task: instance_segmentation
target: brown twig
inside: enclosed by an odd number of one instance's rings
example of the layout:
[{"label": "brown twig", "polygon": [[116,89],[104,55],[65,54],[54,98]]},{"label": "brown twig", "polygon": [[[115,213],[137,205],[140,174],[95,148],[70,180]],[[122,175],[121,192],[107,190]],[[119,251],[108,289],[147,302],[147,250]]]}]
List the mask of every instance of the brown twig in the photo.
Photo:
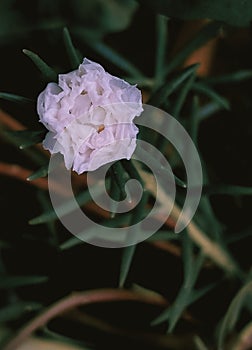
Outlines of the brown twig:
[{"label": "brown twig", "polygon": [[[202,249],[203,253],[207,256],[219,266],[226,271],[232,274],[237,273],[237,266],[233,262],[225,251],[217,244],[208,237],[206,233],[201,230],[192,220],[187,226],[188,233],[192,240]],[[172,208],[170,216],[175,222],[179,219],[186,222],[188,221],[186,216],[182,212],[181,208],[172,201],[165,191],[160,189],[159,195],[158,199],[163,206],[164,210],[167,211],[167,208]],[[155,195],[156,193],[156,184],[155,179],[153,175],[146,172],[141,169],[138,169],[141,176],[145,183],[148,190]]]},{"label": "brown twig", "polygon": [[[43,190],[48,190],[48,183],[47,178],[39,178],[32,181],[27,181],[27,179],[32,173],[32,171],[22,167],[18,165],[5,163],[4,162],[0,162],[0,175],[9,176],[32,185]],[[56,192],[64,196],[69,196],[69,193],[63,187],[56,183],[54,183],[53,187],[55,192]]]},{"label": "brown twig", "polygon": [[146,303],[154,305],[167,306],[167,300],[161,296],[157,295],[146,295],[130,291],[125,290],[111,289],[102,289],[100,290],[96,290],[88,291],[81,293],[76,293],[72,295],[68,296],[49,307],[42,313],[36,317],[21,329],[19,333],[13,338],[4,346],[3,350],[14,350],[30,336],[33,332],[42,327],[55,317],[72,309],[79,306],[89,304],[102,302],[125,301],[137,301]]},{"label": "brown twig", "polygon": [[245,327],[241,332],[235,344],[232,348],[232,350],[248,350],[252,348],[252,322],[251,322],[245,326]]},{"label": "brown twig", "polygon": [[161,334],[152,332],[148,332],[144,331],[125,328],[115,325],[75,309],[67,313],[64,313],[63,317],[74,322],[78,321],[79,323],[85,327],[92,327],[99,331],[109,334],[113,337],[117,337],[126,339],[130,341],[130,344],[138,344],[145,349],[146,346],[159,349],[183,349],[185,348],[190,349],[193,344],[192,336],[184,336],[182,339],[179,335],[165,334]]},{"label": "brown twig", "polygon": [[157,241],[153,241],[149,242],[150,244],[156,248],[160,249],[173,255],[177,257],[181,257],[181,248],[177,246],[176,245],[166,241],[159,240]]},{"label": "brown twig", "polygon": [[[220,37],[218,37],[210,40],[201,47],[196,50],[188,56],[182,66],[186,67],[196,63],[201,63],[197,70],[197,75],[203,77],[210,76],[213,66],[218,44]],[[202,19],[204,20],[197,20],[185,22],[178,36],[177,43],[174,49],[174,54],[176,53],[191,40],[193,36],[203,28],[210,20]]]},{"label": "brown twig", "polygon": [[26,128],[26,127],[14,118],[9,115],[9,114],[4,111],[0,109],[0,123],[9,129],[12,130],[18,131],[19,130],[25,130]]},{"label": "brown twig", "polygon": [[[27,129],[27,127],[26,127],[21,123],[4,111],[0,109],[0,124],[6,128],[8,131],[8,129],[14,131],[22,131]],[[44,154],[48,157],[49,156],[49,152],[44,149],[40,144],[35,145],[35,146],[40,152]]]}]

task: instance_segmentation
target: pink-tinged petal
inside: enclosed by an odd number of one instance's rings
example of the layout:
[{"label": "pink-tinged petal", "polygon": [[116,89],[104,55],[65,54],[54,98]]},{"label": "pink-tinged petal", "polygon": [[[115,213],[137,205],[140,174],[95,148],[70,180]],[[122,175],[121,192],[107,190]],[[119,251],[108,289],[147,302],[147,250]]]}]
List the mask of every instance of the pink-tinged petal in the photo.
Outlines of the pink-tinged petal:
[{"label": "pink-tinged petal", "polygon": [[101,65],[85,58],[77,70],[64,74],[59,75],[59,84],[50,83],[38,98],[37,108],[40,120],[49,130],[43,144],[51,153],[59,152],[63,154],[67,169],[72,168],[79,173],[96,169],[104,164],[123,158],[129,159],[134,151],[136,144],[137,127],[133,123],[133,119],[143,111],[140,90],[121,79],[113,76],[105,71]]},{"label": "pink-tinged petal", "polygon": [[44,140],[43,143],[43,147],[47,150],[48,150],[52,153],[57,153],[58,151],[55,146],[56,142],[57,142],[55,137],[55,133],[49,131],[46,135]]},{"label": "pink-tinged petal", "polygon": [[111,144],[98,149],[97,149],[91,153],[89,165],[87,171],[92,171],[97,169],[103,165],[108,163],[122,159],[130,159],[136,147],[136,140],[134,139],[126,139],[122,140],[116,141]]}]

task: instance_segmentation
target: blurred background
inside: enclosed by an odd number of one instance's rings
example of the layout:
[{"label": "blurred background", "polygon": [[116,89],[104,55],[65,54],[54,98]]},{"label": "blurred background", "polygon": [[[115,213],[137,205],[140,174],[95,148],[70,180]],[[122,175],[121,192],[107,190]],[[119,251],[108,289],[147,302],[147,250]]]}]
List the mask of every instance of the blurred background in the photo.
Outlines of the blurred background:
[{"label": "blurred background", "polygon": [[[240,11],[238,1],[226,1],[212,2],[213,10],[208,13],[201,5],[202,1],[196,1],[189,12],[186,3],[178,0],[178,7],[171,11],[169,4],[161,1],[107,0],[54,0],[36,0],[32,2],[13,0],[1,0],[0,5],[0,124],[0,179],[1,183],[0,202],[1,221],[0,240],[0,322],[4,340],[47,306],[73,292],[110,288],[117,290],[123,253],[122,249],[106,249],[84,244],[63,250],[59,246],[71,237],[57,221],[32,226],[28,222],[49,207],[45,178],[27,183],[26,178],[45,164],[46,156],[39,151],[20,150],[15,139],[6,135],[6,130],[39,130],[36,108],[36,97],[47,86],[43,75],[22,50],[27,49],[37,54],[59,74],[72,70],[63,29],[67,28],[80,58],[86,57],[101,64],[112,74],[138,84],[147,104],[157,77],[158,50],[163,56],[163,66],[170,69],[169,74],[161,75],[162,84],[167,83],[189,65],[199,62],[196,79],[199,85],[190,89],[177,119],[189,130],[192,101],[197,93],[199,116],[196,140],[208,181],[210,194],[200,208],[195,220],[213,241],[212,230],[218,230],[226,248],[239,267],[239,272],[234,277],[215,265],[211,259],[202,266],[196,284],[196,290],[208,286],[208,290],[192,304],[184,305],[173,333],[166,333],[169,317],[155,326],[150,323],[177,300],[185,274],[184,243],[180,240],[156,240],[139,244],[131,261],[123,288],[144,296],[142,300],[128,300],[129,298],[90,305],[56,317],[36,333],[39,339],[56,340],[69,347],[104,349],[125,349],[130,346],[142,349],[216,349],[219,330],[232,300],[251,280],[251,195],[252,178],[251,155],[252,125],[252,63],[251,6]],[[247,303],[237,318],[233,315],[230,328],[222,332],[224,349],[234,349],[244,328],[251,321],[251,304]],[[179,90],[173,93],[162,107],[171,113],[179,95]],[[33,103],[20,103],[6,93],[33,99]],[[181,165],[175,162],[174,172],[183,177]],[[192,254],[196,257],[202,247],[196,244],[192,248]],[[205,28],[219,20],[220,25],[215,31]],[[90,207],[93,214],[100,216],[99,212]]]}]

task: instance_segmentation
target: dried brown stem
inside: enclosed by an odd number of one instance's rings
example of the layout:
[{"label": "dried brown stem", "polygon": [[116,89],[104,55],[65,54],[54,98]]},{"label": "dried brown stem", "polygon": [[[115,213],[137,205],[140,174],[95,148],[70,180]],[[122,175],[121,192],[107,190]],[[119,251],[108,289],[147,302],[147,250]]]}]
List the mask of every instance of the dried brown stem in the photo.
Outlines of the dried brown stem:
[{"label": "dried brown stem", "polygon": [[14,118],[9,115],[9,114],[0,109],[0,123],[9,129],[17,131],[20,130],[24,130],[27,128],[24,125],[19,122]]},{"label": "dried brown stem", "polygon": [[30,336],[33,332],[42,327],[55,317],[72,309],[79,306],[89,304],[102,302],[121,301],[136,301],[143,302],[155,305],[167,306],[167,301],[162,296],[156,295],[146,295],[130,291],[125,290],[111,289],[104,289],[100,290],[96,290],[88,291],[81,293],[76,293],[65,298],[57,302],[48,308],[42,313],[29,322],[28,324],[23,327],[17,335],[6,344],[3,350],[14,350]]},{"label": "dried brown stem", "polygon": [[[0,175],[9,176],[32,185],[43,190],[48,190],[48,183],[47,178],[39,178],[35,180],[31,181],[27,181],[27,179],[32,173],[32,171],[22,167],[18,165],[5,163],[4,162],[0,162]],[[54,191],[64,196],[69,196],[69,194],[63,187],[56,183],[54,183],[53,188],[54,186]]]},{"label": "dried brown stem", "polygon": [[[28,129],[21,123],[4,111],[0,109],[0,124],[6,128],[7,129],[14,131],[20,131]],[[44,149],[40,144],[35,145],[35,146],[39,151],[47,156],[49,156],[49,152]]]},{"label": "dried brown stem", "polygon": [[[192,220],[187,227],[188,233],[192,240],[202,249],[203,253],[213,261],[219,266],[226,271],[233,274],[237,272],[237,266],[233,262],[225,251],[217,244],[208,237],[206,233],[201,230]],[[188,222],[187,217],[182,212],[181,208],[177,205],[171,199],[164,190],[160,190],[158,199],[163,206],[165,212],[170,208],[172,208],[170,216],[176,223],[178,219]],[[155,197],[156,193],[156,184],[154,176],[140,169],[139,168],[139,172],[146,185],[146,187]],[[159,218],[161,218],[161,214],[159,214]],[[170,225],[170,219],[169,222]]]},{"label": "dried brown stem", "polygon": [[149,349],[151,347],[154,349],[158,347],[158,349],[186,349],[184,348],[191,349],[190,344],[194,344],[191,336],[185,336],[182,338],[177,335],[166,334],[160,334],[152,332],[148,332],[144,331],[125,328],[120,327],[82,312],[79,310],[73,310],[68,313],[63,315],[63,317],[70,320],[77,321],[85,327],[93,327],[97,330],[107,333],[111,335],[129,340],[131,344],[133,343],[140,344],[144,349],[147,345]]},{"label": "dried brown stem", "polygon": [[251,322],[245,326],[245,327],[241,332],[235,344],[232,348],[232,350],[248,350],[252,348],[252,322]]}]

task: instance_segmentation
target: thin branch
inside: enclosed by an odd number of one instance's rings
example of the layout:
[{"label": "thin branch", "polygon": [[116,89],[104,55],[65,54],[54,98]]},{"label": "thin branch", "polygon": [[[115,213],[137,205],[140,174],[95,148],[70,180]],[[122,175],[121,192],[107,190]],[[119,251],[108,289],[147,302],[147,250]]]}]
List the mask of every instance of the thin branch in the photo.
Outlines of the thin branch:
[{"label": "thin branch", "polygon": [[156,248],[160,249],[173,255],[177,257],[181,257],[181,248],[172,243],[160,240],[161,241],[157,240],[159,241],[153,241],[149,242],[150,244]]},{"label": "thin branch", "polygon": [[17,131],[20,130],[24,130],[27,128],[24,125],[19,122],[14,118],[9,115],[9,114],[0,109],[0,123],[9,129]]},{"label": "thin branch", "polygon": [[[22,167],[18,165],[5,163],[4,162],[0,162],[0,175],[9,176],[41,189],[44,190],[48,191],[48,183],[47,178],[39,178],[35,180],[31,181],[27,181],[27,178],[31,175],[32,171],[28,169]],[[57,183],[55,182],[53,186],[55,192],[56,192],[64,196],[69,196],[69,193],[61,186]]]},{"label": "thin branch", "polygon": [[167,306],[167,300],[161,296],[157,295],[145,295],[138,293],[130,291],[125,290],[107,289],[102,289],[100,290],[96,290],[88,291],[81,293],[76,293],[65,298],[48,307],[45,311],[36,317],[21,329],[19,333],[12,338],[5,346],[2,350],[14,350],[28,338],[33,332],[47,324],[51,320],[57,316],[79,306],[89,304],[102,302],[125,301],[137,301],[155,305]]},{"label": "thin branch", "polygon": [[[186,349],[191,349],[193,346],[193,340],[191,336],[187,336],[182,338],[177,335],[166,334],[162,334],[131,329],[121,327],[82,312],[79,310],[73,310],[67,313],[64,313],[63,318],[74,321],[74,322],[78,321],[82,325],[89,328],[92,327],[99,331],[105,333],[110,334],[111,337],[117,337],[124,338],[130,341],[130,344],[141,344],[141,348],[145,348],[148,344],[148,348],[152,346],[153,349],[157,348],[160,349]],[[183,318],[190,321],[194,321],[190,315],[185,313]]]},{"label": "thin branch", "polygon": [[252,322],[250,322],[250,323],[246,325],[239,335],[239,336],[235,344],[232,348],[232,350],[248,350],[252,348]]},{"label": "thin branch", "polygon": [[[5,128],[14,131],[18,131],[25,130],[28,128],[14,118],[4,111],[0,109],[0,124],[5,127]],[[49,156],[49,152],[44,149],[41,144],[36,144],[35,146],[37,149],[48,157]]]},{"label": "thin branch", "polygon": [[[188,232],[192,240],[202,249],[203,253],[211,259],[218,265],[226,271],[233,273],[237,271],[237,266],[235,266],[225,251],[208,237],[192,220],[187,227]],[[173,202],[169,196],[161,188],[158,199],[163,206],[164,210],[167,211],[167,208],[172,208],[170,216],[173,220],[177,221],[181,214],[184,215],[179,219],[187,222],[187,218],[185,214],[182,214],[181,208]],[[140,169],[139,168],[139,173],[140,173],[146,185],[146,187],[155,197],[156,193],[156,184],[154,176]]]}]

